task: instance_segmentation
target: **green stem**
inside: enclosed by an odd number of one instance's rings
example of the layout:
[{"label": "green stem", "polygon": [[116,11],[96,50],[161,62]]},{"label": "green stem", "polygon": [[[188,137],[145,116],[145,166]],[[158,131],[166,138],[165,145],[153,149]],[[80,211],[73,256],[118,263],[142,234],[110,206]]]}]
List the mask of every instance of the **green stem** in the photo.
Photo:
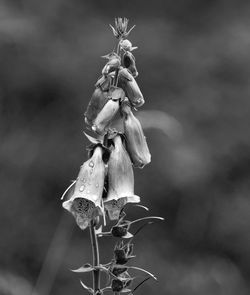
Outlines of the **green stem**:
[{"label": "green stem", "polygon": [[[92,219],[90,226],[89,225],[91,241],[93,260],[93,266],[99,266],[100,263],[99,254],[98,239],[95,230],[95,225],[93,220]],[[93,286],[94,294],[96,294],[100,289],[100,270],[93,270]]]}]

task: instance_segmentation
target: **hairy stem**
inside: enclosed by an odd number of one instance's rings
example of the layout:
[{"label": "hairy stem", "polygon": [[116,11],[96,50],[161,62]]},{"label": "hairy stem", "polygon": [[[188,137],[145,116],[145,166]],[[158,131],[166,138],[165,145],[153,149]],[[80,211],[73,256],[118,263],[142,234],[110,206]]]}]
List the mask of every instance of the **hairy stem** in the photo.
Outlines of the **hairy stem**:
[{"label": "hairy stem", "polygon": [[[99,266],[100,263],[99,258],[99,254],[98,239],[95,230],[95,225],[93,220],[92,220],[89,228],[90,230],[91,244],[92,248],[93,262],[93,266]],[[93,284],[94,294],[96,294],[100,289],[100,270],[93,270]]]}]

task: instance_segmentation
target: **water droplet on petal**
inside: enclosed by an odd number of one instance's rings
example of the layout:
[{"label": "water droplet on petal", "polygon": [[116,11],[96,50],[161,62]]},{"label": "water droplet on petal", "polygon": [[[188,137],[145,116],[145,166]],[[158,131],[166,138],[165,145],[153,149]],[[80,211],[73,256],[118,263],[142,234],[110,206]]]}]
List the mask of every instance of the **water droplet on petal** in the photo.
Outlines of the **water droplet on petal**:
[{"label": "water droplet on petal", "polygon": [[88,194],[91,192],[88,190],[87,193]]},{"label": "water droplet on petal", "polygon": [[85,186],[83,184],[81,187],[80,185],[79,191],[82,192],[85,188]]},{"label": "water droplet on petal", "polygon": [[94,166],[94,162],[92,161],[90,161],[89,166],[93,168]]},{"label": "water droplet on petal", "polygon": [[99,184],[97,182],[95,186],[96,186],[97,189],[99,186]]}]

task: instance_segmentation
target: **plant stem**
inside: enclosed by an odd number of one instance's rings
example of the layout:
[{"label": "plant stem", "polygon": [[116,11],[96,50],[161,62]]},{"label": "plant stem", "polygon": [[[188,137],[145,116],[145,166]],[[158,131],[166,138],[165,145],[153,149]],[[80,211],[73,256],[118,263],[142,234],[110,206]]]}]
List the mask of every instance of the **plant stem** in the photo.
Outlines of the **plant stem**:
[{"label": "plant stem", "polygon": [[[98,239],[95,230],[95,225],[93,220],[92,219],[90,226],[89,225],[91,241],[93,260],[93,266],[99,266],[100,263],[99,254]],[[93,270],[93,286],[94,294],[96,294],[100,289],[100,270]]]},{"label": "plant stem", "polygon": [[[117,86],[118,82],[118,79],[119,69],[116,69],[115,73],[114,82],[114,86]],[[117,45],[117,49],[116,52],[119,57],[120,55],[120,43],[121,39],[120,38]]]}]

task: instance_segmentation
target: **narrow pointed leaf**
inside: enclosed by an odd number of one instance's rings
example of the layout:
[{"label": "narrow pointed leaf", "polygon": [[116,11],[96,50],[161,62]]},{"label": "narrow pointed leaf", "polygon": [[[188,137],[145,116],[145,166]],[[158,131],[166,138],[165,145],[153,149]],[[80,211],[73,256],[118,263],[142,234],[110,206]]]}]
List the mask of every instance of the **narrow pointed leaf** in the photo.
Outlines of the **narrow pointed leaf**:
[{"label": "narrow pointed leaf", "polygon": [[148,275],[157,281],[157,279],[153,274],[148,271],[138,267],[131,266],[127,268],[138,270],[148,274]]},{"label": "narrow pointed leaf", "polygon": [[70,270],[73,272],[80,273],[85,273],[93,271],[95,268],[92,266],[88,264],[86,264],[79,268],[74,270]]},{"label": "narrow pointed leaf", "polygon": [[83,131],[84,134],[87,138],[92,144],[96,144],[101,143],[101,140],[100,140],[89,135],[84,132]]},{"label": "narrow pointed leaf", "polygon": [[94,290],[91,288],[87,286],[80,280],[80,282],[83,288],[89,292],[89,293],[94,294]]}]

